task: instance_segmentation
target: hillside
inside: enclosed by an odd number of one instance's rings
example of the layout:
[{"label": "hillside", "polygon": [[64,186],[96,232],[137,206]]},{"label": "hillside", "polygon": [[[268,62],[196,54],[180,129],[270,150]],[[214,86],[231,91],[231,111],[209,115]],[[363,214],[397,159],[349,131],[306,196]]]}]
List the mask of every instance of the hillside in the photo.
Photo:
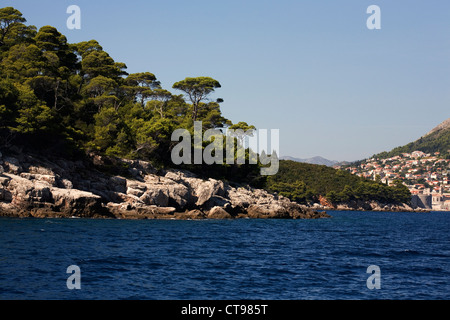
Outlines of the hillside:
[{"label": "hillside", "polygon": [[386,203],[408,203],[410,200],[410,192],[403,184],[397,183],[391,186],[378,182],[365,179],[352,174],[344,170],[339,170],[329,167],[321,165],[315,165],[285,160],[281,160],[279,171],[275,176],[268,177],[266,188],[271,191],[276,192],[300,203],[310,203],[317,202],[323,197],[333,203],[340,203],[354,200],[371,201],[378,201]]},{"label": "hillside", "polygon": [[[417,140],[402,147],[396,148],[389,152],[385,152],[375,155],[371,158],[355,162],[347,166],[342,166],[342,168],[355,175],[364,178],[378,181],[390,185],[396,184],[400,181],[408,188],[411,194],[417,196],[429,197],[431,203],[426,205],[434,210],[448,210],[450,203],[450,186],[449,182],[450,156],[450,119],[447,119],[439,125]],[[431,201],[432,194],[437,194]]]},{"label": "hillside", "polygon": [[421,151],[425,153],[433,153],[440,152],[441,157],[448,158],[450,155],[450,118],[449,118],[434,128],[429,132],[417,140],[406,145],[395,148],[388,152],[384,152],[374,155],[373,158],[379,158],[383,159],[398,156],[404,153],[411,153],[415,151]]}]

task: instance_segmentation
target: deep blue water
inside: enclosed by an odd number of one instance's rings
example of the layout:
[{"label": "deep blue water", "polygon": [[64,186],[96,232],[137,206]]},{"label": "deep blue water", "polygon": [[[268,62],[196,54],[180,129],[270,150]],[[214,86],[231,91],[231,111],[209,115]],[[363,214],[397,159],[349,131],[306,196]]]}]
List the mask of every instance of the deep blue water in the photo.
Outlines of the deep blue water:
[{"label": "deep blue water", "polygon": [[[274,300],[335,299],[450,299],[450,213],[399,213],[331,212],[332,219],[310,220],[158,221],[95,220],[73,219],[0,219],[0,299],[93,299],[232,300],[251,299]],[[78,265],[81,271],[81,290],[68,290],[66,268],[71,265]],[[381,289],[368,290],[366,281],[369,276],[366,272],[369,265],[380,266]]]}]

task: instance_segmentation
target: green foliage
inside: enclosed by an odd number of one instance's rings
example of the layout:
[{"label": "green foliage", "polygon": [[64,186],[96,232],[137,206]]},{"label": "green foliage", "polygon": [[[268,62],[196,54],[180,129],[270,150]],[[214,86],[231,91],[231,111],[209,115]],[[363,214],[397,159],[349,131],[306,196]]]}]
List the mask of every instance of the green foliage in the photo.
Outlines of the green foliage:
[{"label": "green foliage", "polygon": [[8,127],[12,126],[17,115],[17,102],[19,94],[18,90],[14,85],[13,81],[9,80],[1,79],[0,82],[0,127]]},{"label": "green foliage", "polygon": [[187,96],[192,103],[193,107],[192,119],[195,121],[198,119],[198,114],[200,103],[204,100],[217,88],[221,88],[220,83],[216,80],[209,77],[203,77],[191,78],[189,77],[184,80],[177,82],[173,85],[173,88],[183,91]]},{"label": "green foliage", "polygon": [[301,203],[306,203],[318,200],[319,196],[325,196],[330,202],[335,203],[347,202],[353,200],[376,200],[388,203],[409,203],[411,196],[407,187],[402,184],[401,181],[397,181],[395,185],[391,187],[381,183],[361,178],[342,170],[338,170],[329,167],[281,160],[278,174],[267,179],[266,188]]},{"label": "green foliage", "polygon": [[294,201],[301,203],[306,203],[310,199],[311,199],[313,195],[311,191],[307,188],[306,184],[302,181],[297,180],[291,183],[285,182],[276,182],[271,185],[271,189],[277,192],[281,195],[289,198]]},{"label": "green foliage", "polygon": [[16,120],[18,124],[16,129],[20,132],[25,133],[32,133],[38,131],[46,131],[51,127],[52,123],[52,116],[50,108],[44,105],[34,104],[29,107],[19,110],[20,115]]},{"label": "green foliage", "polygon": [[434,132],[404,146],[398,147],[388,152],[383,152],[373,156],[375,158],[380,158],[382,159],[392,157],[399,155],[403,153],[411,153],[415,151],[421,151],[425,153],[431,153],[440,152],[443,158],[450,156],[450,130],[448,127],[447,129],[439,130]]},{"label": "green foliage", "polygon": [[6,7],[0,9],[0,47],[3,51],[3,48],[11,46],[14,42],[14,37],[20,38],[20,34],[23,29],[23,23],[27,21],[22,15],[22,13],[16,9],[12,7]]},{"label": "green foliage", "polygon": [[408,187],[405,186],[401,180],[396,180],[394,181],[393,194],[393,199],[398,202],[410,203],[411,199],[411,194],[408,188]]},{"label": "green foliage", "polygon": [[28,79],[39,75],[45,63],[45,60],[42,51],[34,44],[22,43],[15,45],[3,54],[3,58],[1,64],[2,75],[3,74],[5,78],[13,79],[19,81],[23,79]]},{"label": "green foliage", "polygon": [[95,120],[95,135],[93,143],[97,150],[102,151],[106,151],[110,148],[114,147],[116,139],[120,129],[121,122],[119,116],[117,112],[114,108],[110,107],[104,107],[99,113],[94,116]]},{"label": "green foliage", "polygon": [[[209,95],[221,86],[218,81],[208,77],[188,78],[174,84],[173,88],[181,91],[187,95],[175,95],[163,88],[155,75],[150,72],[127,73],[125,64],[114,60],[95,39],[70,45],[65,36],[52,26],[44,26],[37,31],[35,27],[25,25],[26,20],[18,10],[9,7],[0,9],[0,131],[6,140],[33,146],[39,141],[39,147],[44,148],[64,144],[76,149],[110,156],[148,160],[163,166],[171,166],[171,151],[174,145],[170,138],[175,129],[184,128],[192,132],[195,120],[202,121],[204,130],[233,125],[222,114],[219,103],[224,101],[220,98],[215,102],[208,101]],[[201,174],[240,179],[247,181],[258,180],[257,165],[228,165],[198,166],[193,170]]]},{"label": "green foliage", "polygon": [[256,129],[256,127],[252,125],[249,125],[245,122],[240,122],[236,124],[230,126],[229,129],[234,130],[241,130],[245,133],[249,134],[250,136]]}]

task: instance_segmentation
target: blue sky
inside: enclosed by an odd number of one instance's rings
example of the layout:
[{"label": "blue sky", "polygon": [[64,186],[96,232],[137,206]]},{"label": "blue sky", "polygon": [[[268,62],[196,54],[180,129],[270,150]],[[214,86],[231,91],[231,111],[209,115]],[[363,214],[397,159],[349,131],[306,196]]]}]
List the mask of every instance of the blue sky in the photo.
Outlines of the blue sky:
[{"label": "blue sky", "polygon": [[[450,116],[450,2],[439,0],[418,1],[410,0],[341,0],[223,0],[130,0],[126,1],[104,0],[39,0],[1,0],[2,6],[13,6],[22,12],[30,24],[37,26],[52,25],[65,35],[71,43],[96,39],[115,60],[127,64],[129,73],[149,71],[155,74],[166,89],[172,90],[172,84],[189,76],[209,76],[219,80],[222,86],[213,96],[226,100],[222,105],[223,114],[234,122],[245,121],[261,129],[280,129],[280,154],[304,158],[320,155],[332,160],[358,160],[415,140]],[[82,30],[67,30],[67,7],[74,4],[81,8]],[[381,30],[369,30],[366,26],[367,8],[374,4],[381,8]]]}]

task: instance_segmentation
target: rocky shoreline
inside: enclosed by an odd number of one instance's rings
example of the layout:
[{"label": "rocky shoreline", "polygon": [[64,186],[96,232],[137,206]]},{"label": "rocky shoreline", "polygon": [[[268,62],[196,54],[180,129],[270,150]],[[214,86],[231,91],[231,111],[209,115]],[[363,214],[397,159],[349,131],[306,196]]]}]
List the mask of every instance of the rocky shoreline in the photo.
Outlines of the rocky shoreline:
[{"label": "rocky shoreline", "polygon": [[322,198],[320,200],[320,204],[317,203],[312,206],[312,209],[316,210],[335,211],[361,211],[384,212],[430,212],[430,210],[419,208],[414,208],[409,205],[404,203],[400,204],[384,203],[378,201],[372,200],[373,201],[353,200],[349,201],[346,203],[333,204],[329,203],[326,199]]},{"label": "rocky shoreline", "polygon": [[344,204],[340,204],[333,206],[329,206],[315,205],[309,208],[314,210],[323,211],[353,211],[376,212],[420,212],[424,213],[433,211],[429,210],[420,208],[415,209],[410,206],[406,204],[397,205],[393,204],[385,204],[375,201],[371,201],[369,202],[363,202],[359,204],[352,203]]},{"label": "rocky shoreline", "polygon": [[264,190],[255,189],[244,186],[234,186],[219,180],[212,179],[204,180],[189,172],[178,170],[156,170],[149,162],[116,159],[113,168],[121,168],[121,175],[107,173],[97,169],[108,167],[107,160],[99,156],[92,156],[91,159],[74,161],[55,157],[46,157],[24,153],[19,150],[0,150],[0,216],[16,217],[55,218],[69,218],[74,217],[89,218],[136,219],[231,219],[242,218],[265,219],[313,219],[330,217],[326,213],[297,204],[284,197],[271,194]]}]

